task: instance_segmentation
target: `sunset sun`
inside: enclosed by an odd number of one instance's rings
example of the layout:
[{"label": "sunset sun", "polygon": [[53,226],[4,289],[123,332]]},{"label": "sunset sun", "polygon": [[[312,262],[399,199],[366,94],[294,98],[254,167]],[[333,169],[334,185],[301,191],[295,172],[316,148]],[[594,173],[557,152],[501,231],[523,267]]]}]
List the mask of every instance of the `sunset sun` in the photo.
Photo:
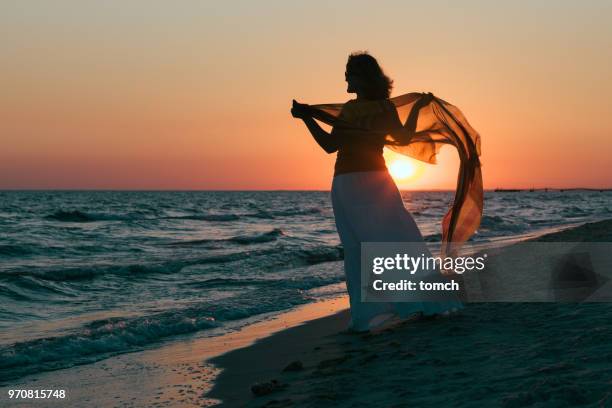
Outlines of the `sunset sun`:
[{"label": "sunset sun", "polygon": [[408,159],[396,159],[392,161],[388,167],[390,173],[394,179],[401,180],[409,178],[416,174],[416,166]]}]

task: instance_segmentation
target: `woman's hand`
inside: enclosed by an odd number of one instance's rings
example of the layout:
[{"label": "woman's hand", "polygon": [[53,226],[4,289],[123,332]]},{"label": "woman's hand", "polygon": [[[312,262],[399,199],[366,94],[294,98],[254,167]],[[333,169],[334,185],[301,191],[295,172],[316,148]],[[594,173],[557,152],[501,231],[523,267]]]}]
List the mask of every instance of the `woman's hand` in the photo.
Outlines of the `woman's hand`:
[{"label": "woman's hand", "polygon": [[328,153],[332,153],[338,150],[338,145],[337,138],[332,138],[330,134],[323,129],[312,116],[310,105],[298,103],[296,100],[293,100],[293,105],[291,111],[293,117],[302,119],[317,143]]},{"label": "woman's hand", "polygon": [[300,118],[303,119],[309,116],[310,116],[308,108],[308,105],[299,103],[294,99],[291,111],[292,116],[296,118]]},{"label": "woman's hand", "polygon": [[412,108],[406,121],[404,126],[408,131],[413,133],[416,132],[417,120],[419,115],[419,111],[423,108],[431,103],[434,99],[434,95],[431,93],[422,93],[422,95],[415,103]]}]

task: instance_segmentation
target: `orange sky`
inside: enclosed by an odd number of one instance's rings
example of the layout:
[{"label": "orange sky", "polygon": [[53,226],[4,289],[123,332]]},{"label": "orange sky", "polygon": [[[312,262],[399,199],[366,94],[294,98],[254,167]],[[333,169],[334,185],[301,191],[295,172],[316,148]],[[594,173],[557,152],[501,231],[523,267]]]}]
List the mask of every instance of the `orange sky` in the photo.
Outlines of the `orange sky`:
[{"label": "orange sky", "polygon": [[[0,110],[0,188],[205,189],[329,189],[335,156],[325,154],[314,142],[303,125],[288,114],[292,97],[306,103],[342,102],[354,96],[345,93],[344,64],[350,51],[369,49],[395,81],[394,94],[427,90],[459,106],[482,137],[484,187],[612,187],[612,117],[609,110],[612,99],[612,3],[606,1],[572,2],[549,1],[441,3],[403,2],[260,2],[134,1],[83,2],[75,1],[44,2],[3,1],[0,7],[1,85]],[[401,188],[427,189],[454,188],[458,163],[452,148],[444,148],[438,166],[421,165],[417,176],[398,182]]]}]

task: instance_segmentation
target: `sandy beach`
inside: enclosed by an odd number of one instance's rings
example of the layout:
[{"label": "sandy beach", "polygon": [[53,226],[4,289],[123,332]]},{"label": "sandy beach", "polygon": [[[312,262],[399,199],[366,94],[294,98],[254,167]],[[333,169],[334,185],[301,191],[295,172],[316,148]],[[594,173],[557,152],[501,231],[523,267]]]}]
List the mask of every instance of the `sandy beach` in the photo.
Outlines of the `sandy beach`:
[{"label": "sandy beach", "polygon": [[[67,390],[68,398],[61,401],[45,401],[45,406],[106,406],[129,407],[156,406],[212,406],[222,402],[224,406],[308,407],[335,406],[466,406],[610,406],[612,402],[612,328],[609,324],[612,311],[608,303],[470,303],[459,313],[449,317],[408,322],[376,334],[352,334],[343,332],[348,320],[348,298],[342,297],[305,305],[219,337],[186,338],[155,349],[115,356],[95,363],[29,376],[0,389],[2,395],[14,388],[58,388]],[[609,241],[612,237],[612,219],[542,236],[535,240],[547,242]],[[33,406],[31,402],[11,402],[8,406]],[[262,395],[257,396],[252,392],[253,385]]]},{"label": "sandy beach", "polygon": [[[339,333],[347,317],[345,312],[313,321],[266,338],[249,347],[233,351],[210,361],[222,371],[209,395],[227,402],[227,406],[385,406],[417,406],[421,407],[454,406],[496,406],[513,407],[536,406],[612,406],[612,328],[609,324],[612,309],[608,303],[471,303],[458,314],[447,318],[410,322],[380,333],[360,335]],[[612,219],[538,237],[534,241],[549,242],[609,241],[612,237]],[[253,397],[249,389],[253,383],[277,380],[276,391],[264,396]],[[282,372],[292,361],[301,361],[303,368],[297,371]]]}]

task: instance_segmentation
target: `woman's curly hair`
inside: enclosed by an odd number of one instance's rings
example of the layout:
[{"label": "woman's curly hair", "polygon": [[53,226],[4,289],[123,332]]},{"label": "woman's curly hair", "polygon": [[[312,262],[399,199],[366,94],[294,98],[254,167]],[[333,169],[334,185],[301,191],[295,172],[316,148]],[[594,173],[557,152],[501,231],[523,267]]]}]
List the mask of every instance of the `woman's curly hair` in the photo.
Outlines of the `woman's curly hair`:
[{"label": "woman's curly hair", "polygon": [[375,58],[366,51],[350,53],[346,67],[347,73],[352,72],[363,77],[365,80],[364,96],[368,99],[384,99],[389,98],[392,89],[393,81],[385,74]]}]

